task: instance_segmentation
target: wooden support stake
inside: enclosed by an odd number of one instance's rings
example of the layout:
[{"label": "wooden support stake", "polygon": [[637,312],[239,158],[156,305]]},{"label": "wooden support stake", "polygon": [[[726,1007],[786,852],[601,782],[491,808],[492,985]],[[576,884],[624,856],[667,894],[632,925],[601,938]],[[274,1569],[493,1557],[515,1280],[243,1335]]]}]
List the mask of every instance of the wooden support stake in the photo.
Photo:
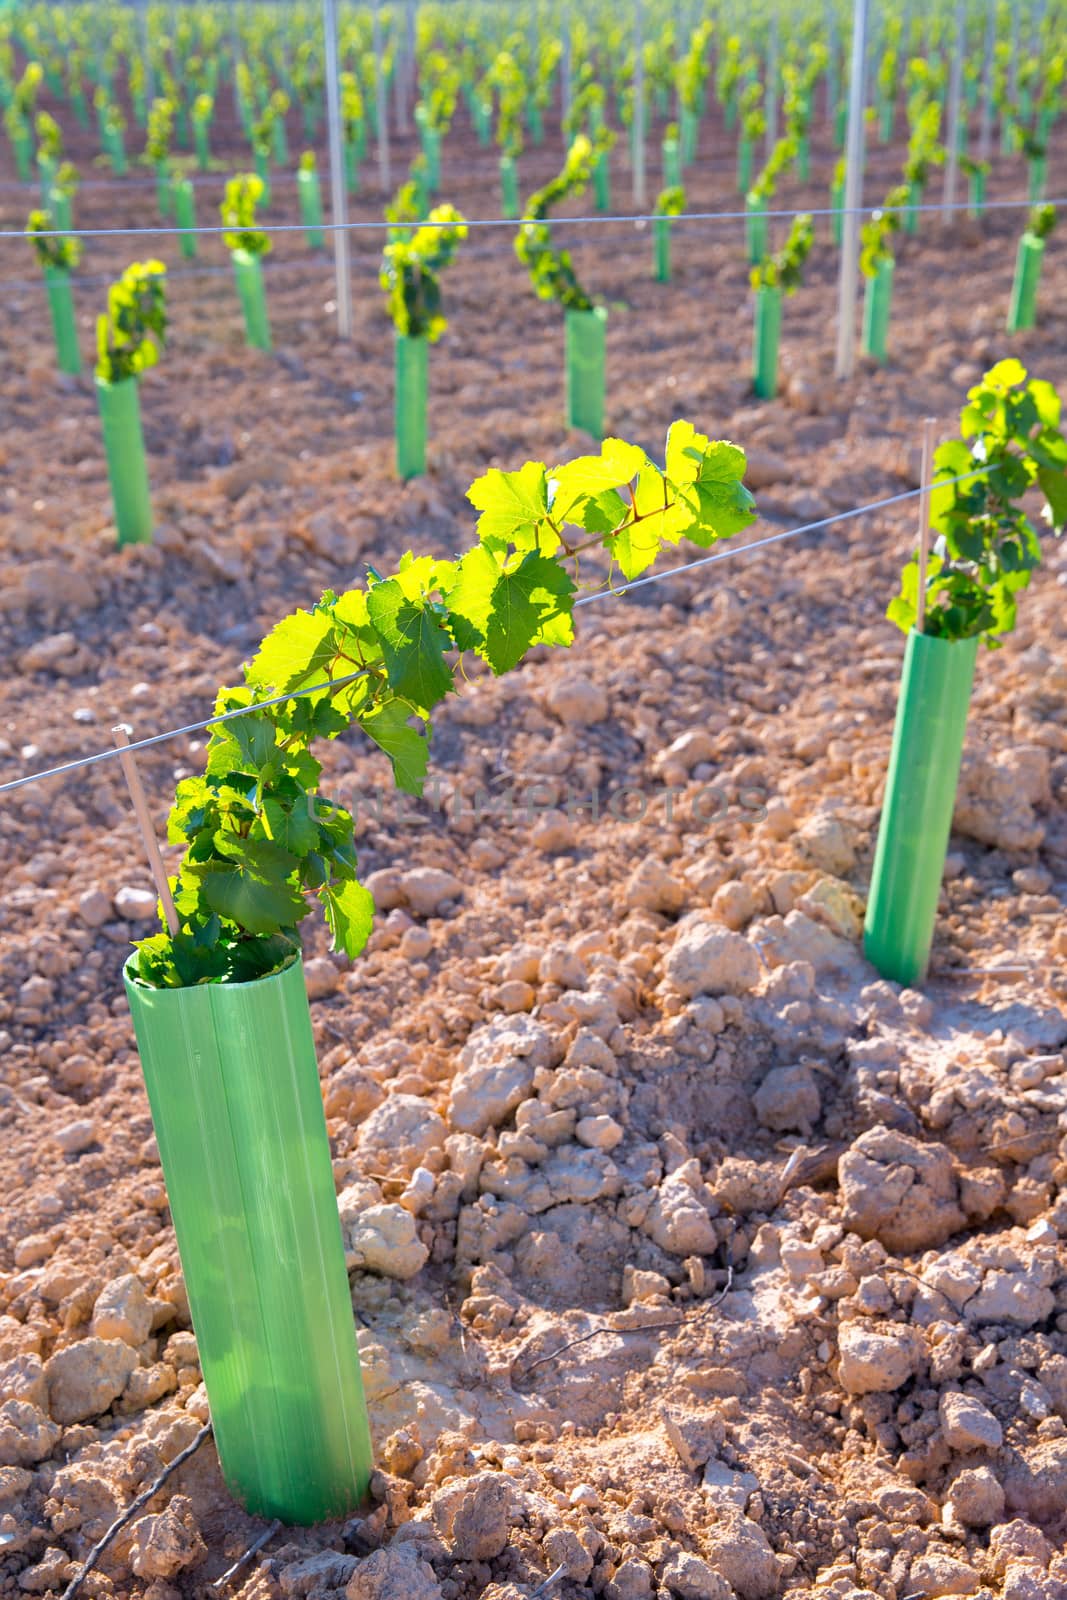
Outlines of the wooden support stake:
[{"label": "wooden support stake", "polygon": [[126,724],[120,724],[111,729],[115,744],[119,751],[120,764],[129,789],[134,810],[157,892],[162,905],[168,929],[173,938],[180,931],[177,914],[157,839],[154,830],[145,794],[133,753],[128,750],[130,729]]},{"label": "wooden support stake", "polygon": [[927,570],[929,559],[930,529],[930,492],[933,469],[934,438],[936,423],[933,417],[924,420],[923,433],[920,493],[919,532],[919,548],[916,605],[916,631],[924,633]]}]

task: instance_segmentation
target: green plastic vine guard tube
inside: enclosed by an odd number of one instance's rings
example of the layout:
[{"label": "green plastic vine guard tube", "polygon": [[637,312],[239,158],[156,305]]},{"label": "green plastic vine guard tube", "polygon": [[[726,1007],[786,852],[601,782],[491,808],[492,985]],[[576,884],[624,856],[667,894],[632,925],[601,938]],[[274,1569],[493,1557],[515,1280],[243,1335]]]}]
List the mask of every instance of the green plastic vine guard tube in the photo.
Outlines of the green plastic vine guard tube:
[{"label": "green plastic vine guard tube", "polygon": [[810,140],[808,134],[801,134],[797,141],[797,169],[800,180],[805,183],[810,181]]},{"label": "green plastic vine guard tube", "polygon": [[743,136],[739,139],[737,154],[737,181],[739,193],[747,194],[751,181],[753,154],[752,141]]},{"label": "green plastic vine guard tube", "polygon": [[59,370],[67,374],[78,375],[82,369],[70,277],[68,268],[48,265],[43,269],[48,296]]},{"label": "green plastic vine guard tube", "polygon": [[864,953],[883,977],[909,986],[922,980],[926,973],[950,831],[978,643],[977,637],[953,642],[911,630],[908,638],[864,932]]},{"label": "green plastic vine guard tube", "polygon": [[344,170],[346,189],[348,193],[354,193],[358,191],[359,185],[358,162],[358,146],[353,140],[346,140],[343,149]]},{"label": "green plastic vine guard tube", "polygon": [[607,310],[599,306],[586,310],[566,310],[565,316],[566,415],[568,426],[583,430],[598,439],[602,437],[605,397],[606,330]]},{"label": "green plastic vine guard tube", "polygon": [[426,174],[427,187],[431,193],[436,193],[440,187],[440,163],[441,135],[438,129],[427,126],[422,130],[422,145],[426,158],[427,167]]},{"label": "green plastic vine guard tube", "polygon": [[263,184],[262,204],[269,205],[271,200],[270,162],[267,152],[261,149],[256,149],[254,153],[254,169]]},{"label": "green plastic vine guard tube", "polygon": [[69,232],[72,227],[72,203],[71,196],[67,192],[53,188],[49,194],[45,208],[51,211],[55,228],[61,232]]},{"label": "green plastic vine guard tube", "polygon": [[676,139],[670,138],[663,138],[661,146],[663,179],[664,187],[679,187],[681,183],[681,172],[678,143]]},{"label": "green plastic vine guard tube", "polygon": [[236,281],[244,316],[247,343],[251,347],[267,351],[272,349],[270,324],[267,311],[261,259],[258,255],[239,249],[232,252]]},{"label": "green plastic vine guard tube", "polygon": [[32,169],[31,165],[32,157],[32,148],[30,135],[26,132],[20,132],[12,137],[12,142],[16,164],[17,178],[22,182],[30,182]]},{"label": "green plastic vine guard tube", "polygon": [[428,394],[428,341],[423,337],[411,337],[397,333],[395,337],[395,433],[397,474],[403,481],[424,474],[426,469]]},{"label": "green plastic vine guard tube", "polygon": [[473,110],[473,119],[479,144],[484,147],[489,143],[491,135],[491,107],[485,102],[480,100],[475,102]]},{"label": "green plastic vine guard tube", "polygon": [[699,127],[698,117],[695,113],[683,108],[681,112],[680,122],[681,144],[681,155],[683,166],[692,164],[695,160],[697,151]]},{"label": "green plastic vine guard tube", "polygon": [[782,291],[777,286],[760,286],[756,293],[753,358],[753,383],[756,396],[766,399],[773,398],[777,392],[778,358],[782,309]]},{"label": "green plastic vine guard tube", "polygon": [[842,210],[844,203],[844,192],[845,186],[843,180],[835,180],[831,186],[831,210],[830,225],[832,241],[836,247],[841,248],[843,234],[843,221]]},{"label": "green plastic vine guard tube", "polygon": [[47,210],[50,193],[56,176],[56,164],[51,157],[39,152],[37,156],[37,162],[42,206]]},{"label": "green plastic vine guard tube", "polygon": [[543,143],[545,134],[543,117],[539,106],[531,100],[527,106],[527,126],[534,144],[539,145]]},{"label": "green plastic vine guard tube", "polygon": [[283,119],[279,116],[274,121],[272,127],[272,146],[275,162],[282,167],[287,166],[289,161],[289,151],[286,131]]},{"label": "green plastic vine guard tube", "polygon": [[920,214],[919,208],[923,200],[924,186],[915,180],[908,183],[908,194],[909,204],[904,210],[904,229],[910,235],[918,234]]},{"label": "green plastic vine guard tube", "polygon": [[745,197],[745,228],[747,255],[749,267],[757,265],[767,253],[767,220],[763,210],[763,204],[760,196],[750,193]]},{"label": "green plastic vine guard tube", "polygon": [[1028,197],[1031,204],[1037,204],[1043,199],[1046,182],[1047,162],[1045,156],[1036,156],[1029,159],[1028,166]]},{"label": "green plastic vine guard tube", "polygon": [[834,119],[834,144],[839,149],[843,148],[845,141],[847,126],[848,109],[847,102],[843,101],[837,107]]},{"label": "green plastic vine guard tube", "polygon": [[372,1467],[372,1451],[303,968],[298,960],[280,973],[250,983],[157,990],[136,983],[128,963],[124,974],[189,1301],[222,1471],[232,1495],[254,1516],[306,1525],[347,1515],[364,1499]]},{"label": "green plastic vine guard tube", "polygon": [[863,319],[862,346],[865,354],[884,364],[887,359],[887,341],[895,263],[892,257],[886,257],[879,262],[874,275],[866,278]]},{"label": "green plastic vine guard tube", "polygon": [[883,145],[889,143],[892,137],[894,118],[894,106],[892,100],[887,99],[882,103],[879,116],[880,134],[880,140]]},{"label": "green plastic vine guard tube", "polygon": [[167,161],[163,160],[156,163],[157,204],[161,217],[165,218],[172,211],[171,178]]},{"label": "green plastic vine guard tube", "polygon": [[656,217],[653,224],[654,234],[655,276],[658,282],[668,282],[671,278],[671,220],[669,216],[662,215]]},{"label": "green plastic vine guard tube", "polygon": [[973,219],[981,215],[984,210],[986,195],[986,172],[978,170],[969,174],[969,216]]},{"label": "green plastic vine guard tube", "polygon": [[1012,333],[1033,327],[1036,321],[1037,297],[1041,274],[1045,241],[1026,231],[1019,240],[1013,283],[1007,321],[1007,332]]},{"label": "green plastic vine guard tube", "polygon": [[193,117],[193,128],[195,147],[198,167],[200,171],[208,171],[210,166],[209,123],[204,117]]},{"label": "green plastic vine guard tube", "polygon": [[313,250],[321,250],[325,248],[325,240],[322,228],[323,215],[321,195],[318,174],[315,170],[299,169],[297,173],[298,198],[302,222],[305,226],[305,236],[308,247]]},{"label": "green plastic vine guard tube", "polygon": [[[175,222],[180,229],[196,229],[195,196],[192,183],[184,178],[175,181],[172,186],[172,193],[174,202]],[[195,259],[197,248],[196,236],[194,232],[181,232],[179,236],[179,245],[182,256],[187,259]]]},{"label": "green plastic vine guard tube", "polygon": [[76,119],[83,130],[87,130],[89,126],[89,113],[88,106],[83,90],[77,89],[72,96],[72,104]]},{"label": "green plastic vine guard tube", "polygon": [[595,203],[595,209],[602,214],[611,210],[611,181],[609,153],[603,149],[597,157],[593,169],[593,180]]},{"label": "green plastic vine guard tube", "polygon": [[106,138],[106,151],[116,176],[125,176],[128,171],[128,163],[123,136],[121,130],[117,128],[109,128]]},{"label": "green plastic vine guard tube", "polygon": [[502,203],[502,214],[505,218],[512,219],[519,217],[520,205],[518,179],[515,160],[511,155],[505,154],[500,157],[499,163]]},{"label": "green plastic vine guard tube", "polygon": [[140,413],[138,379],[131,377],[113,384],[97,376],[95,380],[118,540],[120,544],[152,542],[152,509]]}]

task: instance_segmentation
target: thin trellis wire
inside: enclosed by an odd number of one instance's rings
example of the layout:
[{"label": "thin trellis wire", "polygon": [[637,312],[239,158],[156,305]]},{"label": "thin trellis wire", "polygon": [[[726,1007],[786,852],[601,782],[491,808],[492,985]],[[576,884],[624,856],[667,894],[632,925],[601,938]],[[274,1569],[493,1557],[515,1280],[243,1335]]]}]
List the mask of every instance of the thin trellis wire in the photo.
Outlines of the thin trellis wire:
[{"label": "thin trellis wire", "polygon": [[[24,229],[0,229],[0,239],[127,237],[166,237],[186,234],[215,235],[234,232],[232,225],[221,224],[188,228],[165,224],[147,228],[121,227],[31,231]],[[730,221],[789,219],[804,215],[818,218],[850,215],[867,216],[887,208],[869,205],[860,207],[800,207],[759,211],[685,212],[670,216],[671,223]],[[529,217],[464,219],[467,229],[502,227],[516,229],[527,223],[549,220],[552,225],[623,225],[660,221],[661,213],[647,212],[630,214],[555,216],[547,220]],[[416,220],[398,224],[384,218],[340,223],[324,221],[313,226],[322,232],[409,231],[421,228],[446,228],[455,225],[450,221]],[[894,211],[929,214],[967,211],[973,208],[969,200],[888,208]],[[307,222],[277,223],[256,219],[256,230],[270,234],[302,233],[308,230]],[[1033,208],[1030,198],[984,202],[983,211]],[[1067,205],[1067,198],[1059,197],[1043,202],[1056,207]]]},{"label": "thin trellis wire", "polygon": [[[357,672],[345,677],[295,690],[184,726],[132,742],[121,750],[115,747],[0,784],[0,794],[11,792],[36,782],[66,775],[116,757],[121,753],[137,752],[186,735],[203,731],[211,727],[306,695],[339,688],[364,676],[365,672]],[[668,570],[614,585],[595,594],[580,596],[574,603],[574,607],[622,594],[775,544],[914,499],[925,491],[921,487],[906,491],[773,534],[745,545],[730,548]],[[981,468],[955,477],[936,481],[934,487],[945,486],[983,475],[989,468]]]}]

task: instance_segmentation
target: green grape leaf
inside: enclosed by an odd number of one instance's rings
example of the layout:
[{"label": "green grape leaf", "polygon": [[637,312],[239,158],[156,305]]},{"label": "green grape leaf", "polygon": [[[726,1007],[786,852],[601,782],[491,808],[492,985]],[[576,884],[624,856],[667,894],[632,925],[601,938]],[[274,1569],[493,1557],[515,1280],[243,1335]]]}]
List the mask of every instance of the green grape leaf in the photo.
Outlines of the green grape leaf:
[{"label": "green grape leaf", "polygon": [[352,959],[362,951],[372,931],[374,911],[373,897],[367,889],[352,878],[341,885],[326,884],[319,890],[318,897],[322,905],[333,936],[333,950],[345,952]]},{"label": "green grape leaf", "polygon": [[515,566],[505,571],[491,551],[481,545],[468,553],[459,564],[459,579],[447,598],[450,611],[464,618],[482,636],[476,650],[498,675],[514,667],[534,642],[561,642],[570,637],[570,599],[575,587],[567,574],[553,559],[530,552]]},{"label": "green grape leaf", "polygon": [[277,625],[265,638],[257,654],[246,669],[246,683],[281,693],[325,679],[327,670],[337,653],[337,637],[332,618],[324,612],[297,610]]},{"label": "green grape leaf", "polygon": [[397,786],[403,791],[419,798],[422,794],[428,763],[428,738],[409,726],[410,708],[400,700],[390,699],[376,705],[373,711],[360,717],[360,725],[366,735],[390,758]]},{"label": "green grape leaf", "polygon": [[599,455],[579,457],[555,469],[552,475],[553,486],[552,511],[556,522],[572,520],[583,521],[580,512],[583,504],[609,490],[618,490],[620,486],[630,483],[648,464],[648,456],[639,447],[615,438],[607,438],[603,442]]},{"label": "green grape leaf", "polygon": [[1067,522],[1067,477],[1062,470],[1041,466],[1037,473],[1038,482],[1045,496],[1048,505],[1049,521],[1054,529],[1061,530]]},{"label": "green grape leaf", "polygon": [[202,897],[209,908],[250,934],[272,934],[283,928],[295,926],[306,913],[306,905],[301,891],[286,881],[268,877],[237,861],[216,861],[188,864],[185,870],[199,879]]},{"label": "green grape leaf", "polygon": [[453,684],[453,673],[444,659],[444,652],[451,647],[451,641],[442,628],[432,605],[408,598],[398,580],[390,579],[374,585],[367,597],[369,615],[380,640],[390,686],[421,711],[428,711],[449,692]]},{"label": "green grape leaf", "polygon": [[[471,486],[467,497],[481,513],[477,525],[479,541],[503,552],[509,543],[521,549],[540,547],[547,554],[558,546],[558,539],[545,524],[548,514],[548,488],[545,467],[541,463],[527,462],[516,472],[505,472],[493,467]],[[542,531],[555,541],[550,547],[541,536]]]},{"label": "green grape leaf", "polygon": [[310,814],[306,800],[298,799],[287,807],[277,800],[268,798],[264,801],[263,810],[264,818],[271,840],[282,849],[296,857],[303,857],[318,844],[318,826]]}]

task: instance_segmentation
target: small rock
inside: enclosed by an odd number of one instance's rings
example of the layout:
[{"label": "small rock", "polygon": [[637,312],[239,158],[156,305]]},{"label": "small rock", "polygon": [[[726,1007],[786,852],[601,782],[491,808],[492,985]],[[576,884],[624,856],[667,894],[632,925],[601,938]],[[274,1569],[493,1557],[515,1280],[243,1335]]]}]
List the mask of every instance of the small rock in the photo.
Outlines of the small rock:
[{"label": "small rock", "polygon": [[447,1132],[445,1121],[426,1100],[414,1095],[393,1094],[372,1111],[360,1129],[358,1147],[364,1170],[381,1171],[408,1176],[433,1152],[442,1148]]},{"label": "small rock", "polygon": [[580,1143],[589,1148],[604,1151],[609,1151],[617,1147],[624,1137],[624,1130],[610,1115],[598,1115],[583,1118],[578,1121],[575,1130],[575,1136]]},{"label": "small rock", "polygon": [[328,997],[336,993],[340,985],[340,974],[332,961],[326,957],[316,957],[304,961],[304,975],[309,999],[314,1000]]},{"label": "small rock", "polygon": [[965,1527],[983,1528],[996,1524],[1003,1519],[1005,1508],[1004,1490],[988,1465],[961,1471],[951,1485],[945,1504],[951,1520]]},{"label": "small rock", "polygon": [[624,1561],[616,1570],[613,1576],[604,1589],[605,1600],[649,1600],[653,1593],[653,1573],[648,1563],[638,1558],[631,1558]]},{"label": "small rock", "polygon": [[40,1561],[23,1571],[19,1576],[19,1588],[27,1593],[42,1594],[51,1591],[61,1591],[75,1565],[66,1552],[58,1547],[49,1547]]},{"label": "small rock", "polygon": [[753,1473],[733,1469],[727,1463],[717,1459],[711,1459],[706,1463],[702,1484],[706,1497],[714,1504],[731,1504],[744,1511],[751,1495],[759,1490],[759,1481]]},{"label": "small rock", "polygon": [[729,929],[740,932],[755,916],[757,908],[755,897],[747,884],[737,880],[732,880],[721,885],[712,898],[711,907],[712,914]]},{"label": "small rock", "polygon": [[667,1409],[664,1415],[665,1429],[682,1465],[690,1472],[699,1472],[725,1442],[725,1424],[717,1412],[709,1411]]},{"label": "small rock", "polygon": [[53,1354],[46,1364],[45,1372],[49,1388],[49,1411],[54,1420],[65,1425],[81,1421],[105,1411],[119,1397],[138,1362],[137,1354],[122,1340],[91,1337],[66,1347]]},{"label": "small rock", "polygon": [[0,1405],[0,1467],[29,1467],[49,1456],[60,1438],[61,1430],[38,1405],[28,1400],[10,1399]]},{"label": "small rock", "polygon": [[497,1019],[471,1035],[460,1056],[461,1070],[453,1080],[448,1107],[448,1120],[454,1131],[481,1136],[489,1127],[501,1124],[531,1091],[536,1070],[551,1065],[554,1059],[551,1037],[542,1025],[525,1016]]},{"label": "small rock", "polygon": [[562,1565],[566,1570],[566,1575],[578,1584],[586,1584],[593,1570],[594,1559],[577,1535],[570,1528],[554,1527],[546,1533],[542,1546],[545,1557],[553,1570]]},{"label": "small rock", "polygon": [[793,841],[795,849],[803,861],[836,878],[845,878],[856,865],[856,851],[842,820],[832,813],[823,812],[808,818],[796,831]]},{"label": "small rock", "polygon": [[1034,1522],[1049,1523],[1061,1516],[1067,1501],[1067,1437],[1040,1438],[1013,1454],[1003,1474],[1003,1482],[1008,1510],[1024,1515]]},{"label": "small rock", "polygon": [[631,874],[627,882],[624,893],[625,904],[632,909],[645,909],[660,914],[674,915],[683,907],[686,897],[685,887],[668,871],[665,865],[654,857],[649,856],[644,858]]},{"label": "small rock", "polygon": [[129,1561],[130,1568],[138,1577],[168,1580],[184,1569],[197,1565],[208,1554],[192,1511],[192,1504],[186,1496],[178,1494],[173,1497],[163,1511],[143,1517],[133,1524]]},{"label": "small rock", "polygon": [[291,1563],[282,1568],[278,1574],[278,1583],[286,1600],[302,1600],[311,1595],[342,1588],[346,1585],[358,1566],[357,1558],[332,1550],[324,1550],[303,1560]]},{"label": "small rock", "polygon": [[839,1328],[840,1382],[848,1394],[892,1393],[916,1374],[922,1361],[922,1343],[918,1335],[909,1328],[887,1323],[876,1326],[861,1321],[850,1321]]},{"label": "small rock", "polygon": [[942,1243],[965,1226],[956,1171],[950,1152],[942,1145],[921,1142],[892,1129],[878,1126],[860,1135],[838,1163],[844,1223],[865,1238],[878,1240],[894,1254],[909,1255]]},{"label": "small rock", "polygon": [[821,1113],[821,1097],[815,1074],[810,1068],[801,1064],[772,1069],[761,1083],[753,1098],[757,1116],[761,1125],[775,1131],[795,1131],[808,1136]]},{"label": "small rock", "polygon": [[120,919],[133,922],[150,921],[155,919],[157,914],[157,897],[154,891],[142,888],[126,886],[120,889],[114,898],[114,912]]},{"label": "small rock", "polygon": [[511,1517],[514,1491],[509,1481],[502,1473],[482,1472],[467,1479],[454,1505],[450,1505],[444,1531],[450,1541],[455,1559],[462,1561],[488,1561],[500,1555],[507,1546]]},{"label": "small rock", "polygon": [[777,1593],[779,1585],[779,1568],[773,1551],[762,1529],[736,1509],[722,1508],[719,1520],[710,1527],[707,1534],[707,1558],[711,1567],[722,1576],[743,1600],[768,1600]]},{"label": "small rock", "polygon": [[642,1226],[660,1248],[672,1254],[683,1256],[712,1254],[717,1247],[718,1235],[709,1214],[708,1202],[710,1198],[701,1179],[699,1163],[693,1159],[680,1166],[660,1184]]},{"label": "small rock", "polygon": [[547,855],[561,854],[575,847],[577,835],[573,821],[565,812],[557,810],[549,810],[541,816],[530,833],[530,843],[541,853]]},{"label": "small rock", "polygon": [[970,1595],[977,1591],[981,1580],[976,1570],[968,1564],[944,1552],[934,1552],[921,1556],[912,1564],[907,1579],[909,1592],[931,1598],[945,1596]]},{"label": "small rock", "polygon": [[56,1143],[65,1155],[72,1156],[83,1152],[97,1141],[97,1125],[93,1119],[86,1118],[77,1120],[56,1131],[53,1136]]},{"label": "small rock", "polygon": [[91,1331],[97,1338],[104,1340],[120,1340],[135,1348],[139,1346],[147,1339],[152,1327],[153,1313],[141,1282],[134,1274],[127,1274],[108,1283],[97,1298],[93,1311]]},{"label": "small rock", "polygon": [[25,673],[44,672],[72,677],[82,670],[83,651],[75,635],[69,631],[42,637],[25,650],[19,658],[20,670]]},{"label": "small rock", "polygon": [[550,685],[545,697],[549,710],[562,722],[576,726],[587,726],[606,719],[609,707],[607,695],[601,687],[587,678],[573,673],[564,673]]},{"label": "small rock", "polygon": [[946,1442],[952,1449],[963,1452],[982,1449],[997,1450],[1003,1441],[1003,1431],[997,1418],[982,1402],[972,1395],[945,1390],[940,1396],[939,1413],[942,1432]]},{"label": "small rock", "polygon": [[392,1278],[404,1280],[414,1277],[428,1261],[429,1252],[418,1236],[415,1218],[399,1204],[381,1204],[364,1207],[362,1193],[355,1214],[346,1205],[347,1189],[337,1198],[345,1245],[346,1267],[351,1271],[358,1268]]},{"label": "small rock", "polygon": [[373,897],[376,912],[386,912],[399,908],[405,903],[405,896],[401,881],[401,874],[396,868],[383,868],[368,875],[364,885]]},{"label": "small rock", "polygon": [[756,950],[741,936],[716,923],[698,919],[682,925],[665,964],[666,976],[674,987],[691,999],[697,995],[743,994],[755,987],[760,977],[760,964]]},{"label": "small rock", "polygon": [[108,897],[101,889],[95,887],[86,890],[80,895],[77,904],[78,915],[85,925],[94,929],[100,927],[112,918],[112,904]]},{"label": "small rock", "polygon": [[727,1579],[701,1558],[689,1552],[679,1551],[673,1555],[662,1571],[662,1580],[669,1594],[680,1600],[733,1600],[733,1592]]},{"label": "small rock", "polygon": [[43,1410],[47,1410],[47,1385],[41,1360],[35,1353],[26,1352],[0,1364],[0,1403],[12,1399],[26,1401]]},{"label": "small rock", "polygon": [[418,867],[402,873],[400,881],[405,900],[413,914],[422,917],[436,916],[447,902],[460,898],[464,892],[462,882],[452,874],[441,869],[430,867]]}]

